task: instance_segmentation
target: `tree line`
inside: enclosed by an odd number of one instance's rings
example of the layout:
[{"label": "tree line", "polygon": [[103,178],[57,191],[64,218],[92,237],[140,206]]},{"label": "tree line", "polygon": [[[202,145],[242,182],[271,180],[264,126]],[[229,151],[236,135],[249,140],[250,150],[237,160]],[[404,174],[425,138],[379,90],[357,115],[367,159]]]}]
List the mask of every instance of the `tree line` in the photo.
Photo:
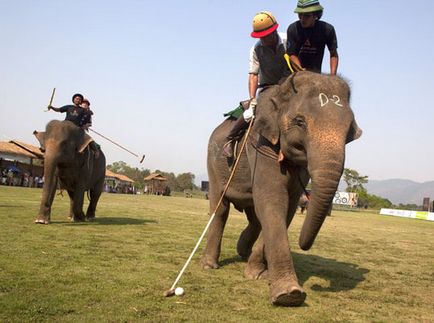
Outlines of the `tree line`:
[{"label": "tree line", "polygon": [[[152,170],[142,168],[140,169],[136,167],[131,167],[123,161],[119,161],[108,165],[106,168],[115,173],[125,175],[127,176],[135,182],[135,186],[139,189],[143,189],[145,185],[144,178],[150,175]],[[189,172],[176,175],[172,172],[167,172],[156,169],[153,173],[159,173],[167,179],[167,184],[171,191],[178,191],[182,192],[186,190],[197,190],[198,188],[194,183],[195,178],[194,174]]]},{"label": "tree line", "polygon": [[[373,194],[369,194],[364,185],[368,183],[368,176],[361,175],[356,170],[348,168],[344,168],[343,179],[347,186],[346,188],[346,192],[358,193],[358,207],[379,209],[380,208],[390,208],[397,207],[412,210],[418,210],[420,207],[414,204],[401,205],[395,206],[390,200]],[[186,190],[198,190],[199,188],[194,184],[195,176],[193,173],[189,172],[176,175],[172,172],[166,172],[157,169],[152,173],[159,173],[167,179],[167,184],[171,191],[177,191],[182,192]],[[125,175],[132,179],[138,189],[143,189],[145,185],[144,178],[151,174],[151,170],[142,168],[131,167],[123,161],[119,161],[107,166],[108,169],[116,173]]]},{"label": "tree line", "polygon": [[364,184],[368,183],[368,176],[364,176],[359,174],[356,170],[345,168],[343,175],[343,179],[347,185],[346,192],[352,192],[358,194],[358,206],[367,208],[367,207],[376,209],[383,208],[391,208],[393,205],[391,201],[387,199],[368,193],[366,187],[365,189]]},{"label": "tree line", "polygon": [[358,207],[367,207],[376,209],[385,208],[400,208],[410,210],[419,210],[420,208],[417,204],[403,204],[395,205],[389,200],[379,196],[373,194],[369,194],[367,190],[363,185],[368,183],[368,176],[364,176],[359,174],[356,170],[345,168],[343,175],[343,179],[347,185],[346,192],[353,192],[358,194]]}]

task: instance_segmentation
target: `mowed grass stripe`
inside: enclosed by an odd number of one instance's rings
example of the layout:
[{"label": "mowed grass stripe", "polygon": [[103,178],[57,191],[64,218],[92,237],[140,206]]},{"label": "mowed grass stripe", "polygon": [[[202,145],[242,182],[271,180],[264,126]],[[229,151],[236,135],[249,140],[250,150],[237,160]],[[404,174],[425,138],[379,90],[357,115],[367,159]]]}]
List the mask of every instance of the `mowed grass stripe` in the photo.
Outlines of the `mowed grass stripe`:
[{"label": "mowed grass stripe", "polygon": [[249,281],[243,278],[244,263],[236,254],[236,242],[246,223],[245,217],[237,211],[231,211],[223,239],[220,270],[202,271],[199,264],[204,242],[179,283],[187,291],[184,297],[163,298],[162,293],[171,286],[197,241],[209,218],[208,200],[193,198],[111,194],[103,194],[98,207],[96,221],[91,223],[72,223],[68,222],[69,200],[67,196],[55,196],[51,225],[36,225],[32,223],[39,209],[41,190],[0,186],[0,322],[52,321],[79,322],[97,321],[126,322],[208,321],[242,322],[251,321],[272,322],[293,320],[298,321],[434,321],[434,222],[381,216],[373,212],[334,211],[332,216],[327,218],[312,250],[305,252],[298,249],[297,242],[304,215],[297,214],[289,231],[290,242],[299,279],[308,294],[305,306],[297,308],[276,308],[269,305],[267,281]]}]

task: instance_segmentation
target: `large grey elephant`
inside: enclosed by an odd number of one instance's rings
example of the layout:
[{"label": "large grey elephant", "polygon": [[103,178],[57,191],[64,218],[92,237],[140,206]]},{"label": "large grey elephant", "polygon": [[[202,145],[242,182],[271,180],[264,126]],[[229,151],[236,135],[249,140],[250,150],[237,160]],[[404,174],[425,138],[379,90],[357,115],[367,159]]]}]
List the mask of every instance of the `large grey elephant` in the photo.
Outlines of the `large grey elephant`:
[{"label": "large grey elephant", "polygon": [[[61,189],[67,190],[70,200],[70,217],[72,221],[94,220],[97,203],[102,192],[105,176],[105,171],[106,163],[104,154],[100,151],[98,157],[88,146],[92,139],[86,132],[69,121],[63,121],[53,120],[48,123],[45,132],[34,132],[42,147],[45,151],[44,164],[44,182],[40,210],[34,223],[50,224],[51,213],[51,209],[57,186],[57,179],[59,179]],[[85,191],[89,191],[90,200],[86,214],[84,216],[83,207],[84,195]]]},{"label": "large grey elephant", "polygon": [[[299,239],[299,246],[304,250],[310,249],[322,225],[331,204],[344,168],[345,152],[345,144],[359,138],[362,132],[356,124],[350,105],[350,90],[348,85],[341,77],[318,74],[304,71],[291,76],[281,84],[273,86],[263,91],[259,97],[255,121],[235,175],[209,229],[206,246],[201,261],[202,266],[207,269],[218,268],[218,263],[224,227],[229,213],[230,203],[237,209],[245,212],[249,221],[248,225],[241,234],[237,246],[238,254],[249,259],[245,271],[246,277],[256,279],[263,277],[269,279],[271,304],[287,306],[298,306],[304,302],[306,295],[296,276],[290,251],[287,230],[295,213],[299,199],[305,185],[312,179],[311,197],[306,216]],[[213,213],[230,175],[231,163],[222,154],[222,148],[234,120],[225,120],[211,135],[208,148],[208,165],[210,209]]]}]

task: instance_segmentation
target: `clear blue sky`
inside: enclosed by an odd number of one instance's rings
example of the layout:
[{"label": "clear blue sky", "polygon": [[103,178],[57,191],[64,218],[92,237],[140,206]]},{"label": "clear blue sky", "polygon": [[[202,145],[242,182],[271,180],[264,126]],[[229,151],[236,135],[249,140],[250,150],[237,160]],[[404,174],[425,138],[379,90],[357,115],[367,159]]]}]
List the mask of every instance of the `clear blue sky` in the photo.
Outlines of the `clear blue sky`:
[{"label": "clear blue sky", "polygon": [[[0,55],[0,103],[1,117],[0,140],[16,139],[36,144],[32,130],[42,130],[50,119],[63,119],[64,115],[44,111],[53,87],[57,88],[53,106],[69,104],[73,93],[80,92],[89,98],[94,112],[94,129],[113,139],[136,153],[148,155],[142,165],[137,159],[95,135],[106,154],[108,163],[123,160],[132,166],[182,173],[191,171],[200,179],[206,178],[206,155],[208,138],[213,129],[223,120],[222,113],[236,106],[239,101],[247,97],[248,53],[255,40],[249,37],[252,18],[257,11],[268,10],[274,13],[280,25],[279,31],[284,32],[287,26],[297,18],[293,11],[297,1],[220,0],[216,1],[110,1],[12,1],[0,0],[0,37],[2,44]],[[430,0],[419,1],[415,4],[402,0],[362,1],[325,0],[320,2],[325,8],[323,20],[332,23],[337,31],[340,59],[339,72],[350,81],[352,88],[352,106],[358,122],[364,133],[361,139],[348,145],[346,167],[353,168],[372,179],[406,178],[420,182],[434,180],[434,151],[433,144],[434,108],[432,102],[434,87],[434,21],[432,17],[434,2]],[[328,60],[324,61],[323,70],[329,72]]]}]

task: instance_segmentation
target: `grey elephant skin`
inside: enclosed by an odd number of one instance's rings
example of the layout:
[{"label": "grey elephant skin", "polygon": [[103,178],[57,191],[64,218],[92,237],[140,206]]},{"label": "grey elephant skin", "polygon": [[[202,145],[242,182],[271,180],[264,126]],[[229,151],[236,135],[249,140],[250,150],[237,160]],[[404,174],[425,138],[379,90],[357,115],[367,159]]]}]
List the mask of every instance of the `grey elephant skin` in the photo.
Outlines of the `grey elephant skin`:
[{"label": "grey elephant skin", "polygon": [[[45,151],[44,164],[44,175],[45,179],[43,189],[39,213],[34,223],[49,224],[51,217],[51,209],[57,186],[58,179],[61,188],[67,190],[70,200],[70,211],[69,216],[73,222],[76,222],[94,219],[97,203],[102,192],[105,176],[106,161],[104,155],[101,150],[98,159],[88,145],[93,140],[86,132],[69,121],[63,121],[53,120],[48,123],[45,132],[34,132],[42,147]],[[83,211],[84,192],[89,190],[89,195],[90,201],[85,215]]]},{"label": "grey elephant skin", "polygon": [[[303,71],[291,76],[282,83],[264,90],[259,96],[255,120],[245,150],[241,155],[239,165],[220,207],[217,211],[209,229],[206,246],[201,261],[203,268],[208,269],[218,268],[218,262],[224,228],[227,220],[231,202],[239,211],[244,211],[248,219],[248,225],[240,235],[237,246],[238,255],[248,259],[244,275],[249,279],[268,278],[270,300],[272,304],[282,306],[300,306],[304,301],[307,295],[298,282],[291,255],[287,230],[294,216],[303,187],[312,179],[312,187],[309,205],[299,239],[299,246],[304,250],[310,249],[327,215],[344,168],[345,152],[345,145],[361,136],[362,131],[357,125],[350,107],[350,89],[346,81],[337,76],[324,75]],[[207,162],[209,179],[210,215],[214,211],[230,175],[230,162],[222,154],[222,148],[226,140],[226,136],[234,121],[226,120],[213,131],[209,141]]]}]

